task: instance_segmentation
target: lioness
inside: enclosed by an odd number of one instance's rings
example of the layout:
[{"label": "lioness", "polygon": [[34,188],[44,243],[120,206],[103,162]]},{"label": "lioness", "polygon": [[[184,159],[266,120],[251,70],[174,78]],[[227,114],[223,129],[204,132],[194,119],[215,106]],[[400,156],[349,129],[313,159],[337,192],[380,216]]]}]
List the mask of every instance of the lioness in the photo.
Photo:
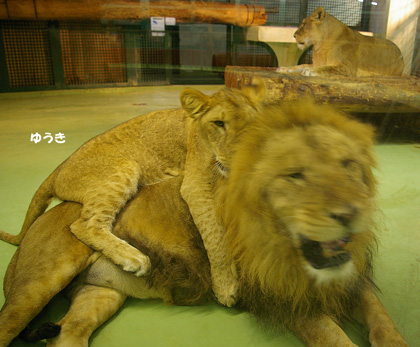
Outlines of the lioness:
[{"label": "lioness", "polygon": [[193,89],[185,89],[180,96],[183,109],[155,112],[132,119],[88,141],[59,166],[41,185],[31,201],[21,232],[16,236],[0,232],[0,238],[17,245],[34,221],[44,212],[53,198],[83,203],[81,216],[71,226],[72,233],[80,240],[93,249],[102,253],[125,271],[132,272],[139,276],[145,275],[150,269],[149,257],[112,234],[112,225],[118,212],[137,192],[139,188],[156,183],[186,171],[181,190],[182,196],[188,204],[196,225],[199,229],[212,265],[213,289],[220,302],[230,307],[236,302],[237,283],[226,260],[223,247],[220,247],[223,230],[216,220],[215,212],[211,209],[213,170],[226,177],[229,167],[228,162],[232,145],[237,134],[255,115],[260,97],[263,96],[263,84],[259,87],[246,89],[242,91],[225,89],[211,96],[207,96]]},{"label": "lioness", "polygon": [[[227,231],[226,246],[239,271],[240,289],[240,302],[243,308],[274,325],[284,324],[311,346],[355,346],[336,323],[341,319],[356,314],[370,331],[369,338],[373,346],[407,346],[385,309],[376,297],[371,279],[371,258],[375,242],[372,217],[374,209],[375,181],[372,172],[372,129],[328,108],[305,103],[266,107],[238,138],[230,158],[230,175],[225,179],[215,177],[217,213]],[[120,237],[145,251],[157,265],[150,275],[139,278],[121,270],[105,257],[94,252],[71,236],[69,227],[81,212],[80,204],[63,203],[40,217],[29,230],[12,261],[5,278],[6,303],[0,314],[0,345],[4,346],[23,329],[53,295],[66,286],[79,271],[86,269],[68,289],[72,303],[68,313],[57,325],[47,325],[24,336],[34,338],[58,336],[47,341],[49,346],[87,346],[89,337],[94,330],[116,312],[128,295],[140,298],[161,298],[170,302],[191,304],[208,299],[210,284],[209,265],[199,237],[185,204],[179,194],[182,177],[176,177],[146,188],[131,201],[118,217],[114,231]]]},{"label": "lioness", "polygon": [[327,13],[323,7],[318,7],[311,15],[305,18],[294,35],[299,49],[303,50],[313,45],[313,65],[306,64],[290,67],[280,67],[277,72],[299,72],[306,76],[327,75],[366,76],[400,76],[404,68],[403,58],[400,50],[395,44],[388,40],[376,37],[365,36],[356,31],[351,29],[331,15]]}]

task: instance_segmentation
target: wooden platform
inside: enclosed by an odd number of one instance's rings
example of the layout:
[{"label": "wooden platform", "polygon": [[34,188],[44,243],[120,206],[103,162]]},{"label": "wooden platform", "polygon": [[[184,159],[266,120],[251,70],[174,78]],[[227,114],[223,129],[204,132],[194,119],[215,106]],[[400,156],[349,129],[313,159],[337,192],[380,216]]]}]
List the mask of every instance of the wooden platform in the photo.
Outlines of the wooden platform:
[{"label": "wooden platform", "polygon": [[332,104],[337,107],[348,112],[389,113],[420,113],[420,78],[411,76],[395,77],[365,77],[361,78],[338,76],[318,77],[308,77],[297,74],[289,74],[277,73],[275,68],[241,67],[227,66],[225,72],[225,85],[228,87],[241,88],[252,83],[253,78],[257,76],[265,81],[270,99],[277,100],[282,99],[293,100],[305,95],[312,96],[316,102]]}]

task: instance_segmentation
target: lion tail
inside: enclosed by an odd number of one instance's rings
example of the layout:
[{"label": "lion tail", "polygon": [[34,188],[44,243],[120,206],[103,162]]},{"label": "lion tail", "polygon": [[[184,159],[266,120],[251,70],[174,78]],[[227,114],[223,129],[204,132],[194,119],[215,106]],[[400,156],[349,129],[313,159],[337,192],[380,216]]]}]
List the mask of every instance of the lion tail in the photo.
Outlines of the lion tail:
[{"label": "lion tail", "polygon": [[23,341],[28,342],[36,342],[45,339],[52,338],[58,336],[61,330],[61,326],[54,323],[48,322],[40,326],[39,328],[35,329],[31,329],[27,326],[19,335],[19,336]]},{"label": "lion tail", "polygon": [[41,185],[36,192],[32,199],[27,212],[21,231],[18,235],[14,235],[0,230],[0,240],[16,245],[19,245],[28,230],[35,220],[42,214],[43,214],[55,196],[54,187],[54,183],[59,171],[58,167]]}]

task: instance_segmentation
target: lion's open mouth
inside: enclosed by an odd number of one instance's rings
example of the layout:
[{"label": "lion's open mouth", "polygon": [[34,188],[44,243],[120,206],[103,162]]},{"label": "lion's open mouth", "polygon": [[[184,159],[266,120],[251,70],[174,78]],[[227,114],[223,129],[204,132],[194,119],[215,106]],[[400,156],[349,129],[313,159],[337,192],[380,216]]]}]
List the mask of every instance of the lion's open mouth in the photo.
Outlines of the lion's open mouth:
[{"label": "lion's open mouth", "polygon": [[327,242],[319,242],[308,239],[301,235],[300,234],[301,244],[301,249],[306,260],[316,269],[321,269],[339,266],[345,263],[351,259],[351,254],[343,248],[351,240],[347,237]]}]

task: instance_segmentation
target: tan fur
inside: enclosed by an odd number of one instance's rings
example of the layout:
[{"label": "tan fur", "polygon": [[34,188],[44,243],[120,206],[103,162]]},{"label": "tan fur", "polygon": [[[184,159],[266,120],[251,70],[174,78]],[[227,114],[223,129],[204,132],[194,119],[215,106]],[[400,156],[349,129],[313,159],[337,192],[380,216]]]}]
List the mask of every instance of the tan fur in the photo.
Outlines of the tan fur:
[{"label": "tan fur", "polygon": [[324,75],[371,76],[400,76],[405,68],[401,52],[395,44],[388,40],[376,37],[365,36],[347,26],[326,12],[324,8],[318,7],[311,15],[305,18],[294,35],[299,48],[303,50],[313,45],[313,65],[305,64],[293,67],[281,67],[278,72],[299,72],[307,76]]},{"label": "tan fur", "polygon": [[185,176],[181,188],[181,195],[188,205],[193,218],[203,240],[211,265],[213,290],[220,301],[230,307],[236,302],[238,285],[235,275],[234,265],[228,259],[223,246],[224,227],[218,221],[215,209],[214,195],[215,183],[229,175],[231,158],[233,147],[245,127],[256,117],[266,95],[264,84],[260,81],[250,88],[246,88],[240,91],[236,89],[226,90],[222,98],[210,98],[188,90],[180,97],[184,108],[192,117],[198,118],[189,132],[189,147],[185,167]]},{"label": "tan fur", "polygon": [[236,302],[237,282],[231,272],[231,265],[225,262],[224,250],[219,246],[223,231],[216,221],[214,213],[206,208],[213,199],[211,189],[214,175],[218,172],[216,163],[220,163],[220,173],[227,175],[229,153],[231,145],[236,135],[254,115],[262,90],[249,88],[242,92],[225,89],[211,96],[207,96],[195,90],[190,89],[182,92],[181,99],[184,109],[156,112],[133,119],[114,128],[94,138],[86,143],[57,168],[38,189],[30,205],[20,235],[14,236],[0,232],[1,239],[18,244],[37,217],[43,213],[54,196],[62,200],[83,203],[82,215],[71,226],[72,233],[80,240],[90,247],[103,254],[124,270],[142,276],[150,270],[150,262],[148,257],[112,234],[112,225],[117,214],[130,198],[136,194],[139,187],[154,184],[181,173],[186,170],[182,193],[190,208],[195,221],[200,230],[212,264],[213,288],[220,302],[229,306]]},{"label": "tan fur", "polygon": [[[238,266],[242,307],[275,326],[284,324],[311,346],[355,346],[337,324],[337,320],[356,312],[369,329],[371,345],[407,346],[374,293],[370,279],[370,254],[375,241],[371,217],[374,206],[375,181],[372,175],[372,129],[327,108],[302,102],[296,105],[266,106],[259,117],[250,123],[237,139],[230,160],[228,179],[217,177],[215,184],[217,210],[227,230],[226,247]],[[209,265],[186,205],[179,196],[182,178],[178,177],[146,188],[121,212],[114,229],[117,235],[155,255],[151,264],[163,264],[158,260],[177,259],[179,270],[174,277],[170,277],[174,261],[159,266],[142,279],[123,271],[104,257],[87,252],[88,248],[72,237],[64,245],[54,241],[70,234],[68,226],[78,217],[81,206],[70,202],[59,205],[42,216],[33,224],[9,267],[6,278],[6,302],[0,314],[0,346],[4,346],[22,330],[58,289],[65,287],[74,274],[65,271],[70,264],[62,260],[72,255],[75,268],[87,268],[68,290],[72,302],[69,312],[60,323],[61,333],[49,342],[49,346],[87,346],[89,337],[95,329],[117,311],[127,295],[142,298],[159,297],[167,301],[186,300],[182,288],[188,293],[196,293],[195,302],[205,301],[209,292]],[[353,240],[344,247],[353,257],[344,264],[332,268],[328,277],[308,270],[309,264],[302,252],[299,234],[322,241],[334,240],[348,231]],[[43,235],[43,254],[31,260],[31,266],[24,260],[39,246],[39,234]],[[354,263],[354,270],[342,273],[348,263]],[[50,280],[41,286],[38,277]],[[349,212],[349,206],[356,206],[360,210]]]},{"label": "tan fur", "polygon": [[[313,310],[316,299],[319,311],[340,313],[345,312],[345,300],[350,294],[349,289],[369,282],[370,263],[369,258],[370,250],[374,244],[374,237],[371,228],[371,220],[375,188],[371,168],[374,163],[372,155],[372,129],[355,121],[349,119],[326,107],[315,106],[301,101],[298,105],[266,108],[265,113],[245,134],[233,162],[228,186],[223,196],[228,245],[239,268],[243,269],[241,281],[249,282],[254,291],[256,285],[262,292],[278,297],[282,304],[289,303],[288,317],[292,320]],[[327,242],[350,236],[352,241],[345,246],[346,250],[352,253],[352,259],[339,267],[319,270],[314,269],[302,256],[300,235],[317,242]],[[340,225],[340,216],[348,218],[349,226]]]},{"label": "tan fur", "polygon": [[4,324],[0,330],[0,346],[7,346],[14,337],[37,315],[53,296],[65,288],[77,274],[86,269],[79,279],[67,288],[67,294],[73,301],[68,313],[61,322],[62,332],[52,345],[77,346],[86,345],[91,332],[116,312],[128,295],[140,298],[161,298],[167,303],[190,305],[206,302],[211,296],[210,265],[200,237],[188,209],[179,192],[183,176],[172,178],[158,184],[147,186],[130,201],[117,218],[114,230],[117,236],[129,242],[147,253],[153,263],[149,275],[138,277],[122,270],[100,254],[93,251],[74,237],[70,231],[70,226],[80,215],[82,208],[80,204],[68,202],[62,203],[41,215],[29,229],[10,264],[5,277],[4,286],[6,301],[0,313],[0,323]]},{"label": "tan fur", "polygon": [[[334,322],[338,319],[349,316],[366,295],[375,298],[371,281],[371,257],[375,244],[372,216],[374,210],[375,182],[372,172],[374,161],[372,150],[373,132],[371,128],[347,117],[328,107],[316,106],[309,102],[302,101],[281,106],[269,106],[264,109],[264,115],[248,126],[235,150],[228,182],[219,188],[220,213],[224,216],[226,231],[227,248],[239,270],[241,286],[240,297],[244,306],[263,320],[276,325],[282,323],[302,337],[310,346],[353,346],[351,342]],[[308,240],[319,242],[327,258],[340,253],[349,252],[350,259],[339,265],[321,269],[315,269],[312,260],[304,256],[302,236]],[[370,303],[364,313],[381,320],[379,307]],[[331,250],[324,247],[346,237],[350,239],[340,250]],[[395,345],[406,345],[394,328],[390,334],[395,334]],[[387,323],[380,324],[382,334],[392,322],[387,315]],[[371,340],[374,345],[379,340],[371,334]]]}]

